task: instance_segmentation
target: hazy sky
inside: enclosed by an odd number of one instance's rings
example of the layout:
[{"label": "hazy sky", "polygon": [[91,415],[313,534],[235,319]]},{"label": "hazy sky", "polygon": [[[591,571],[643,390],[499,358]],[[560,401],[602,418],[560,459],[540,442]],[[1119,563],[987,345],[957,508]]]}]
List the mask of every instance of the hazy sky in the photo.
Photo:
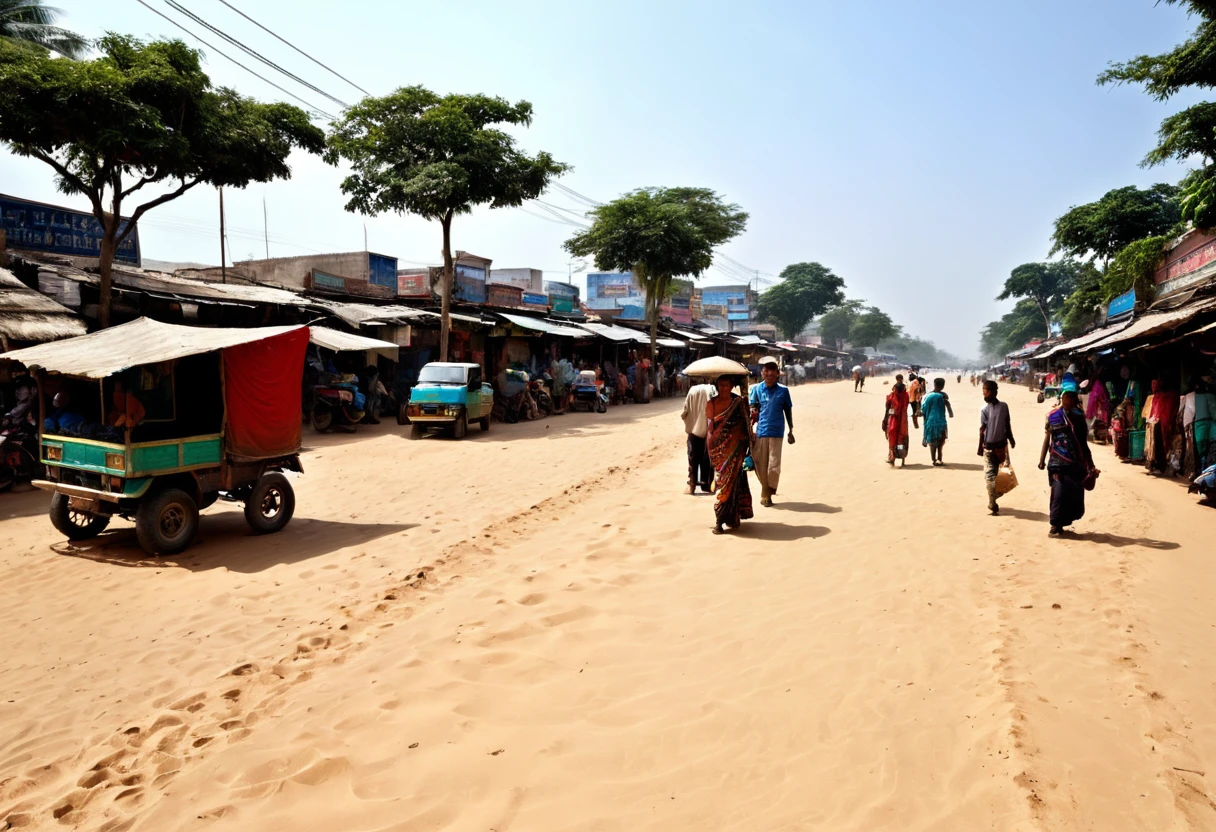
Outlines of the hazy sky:
[{"label": "hazy sky", "polygon": [[[1138,88],[1097,87],[1094,79],[1109,61],[1166,50],[1184,38],[1192,24],[1180,9],[1146,0],[1020,0],[1016,2],[695,2],[608,0],[597,2],[309,2],[305,0],[229,0],[241,9],[375,95],[416,83],[444,92],[480,92],[533,102],[536,121],[519,133],[524,149],[544,149],[575,167],[561,182],[600,201],[642,185],[684,185],[714,188],[752,214],[747,232],[722,250],[734,260],[772,276],[792,261],[821,261],[846,280],[849,294],[880,306],[909,331],[965,356],[976,355],[979,328],[1005,310],[993,300],[1012,266],[1047,255],[1051,221],[1071,205],[1092,200],[1114,186],[1178,180],[1180,168],[1139,169],[1161,119],[1197,98],[1155,103]],[[304,155],[293,159],[294,179],[225,193],[231,255],[263,257],[263,198],[269,214],[270,256],[363,249],[364,218],[344,212],[339,170]],[[516,210],[483,210],[455,221],[454,246],[492,258],[496,267],[534,267],[564,278],[568,259],[560,244],[575,229]],[[219,262],[216,192],[201,189],[148,214],[140,228],[145,258]],[[352,103],[361,93],[251,25],[217,0],[179,0],[189,10],[339,99]],[[110,29],[146,37],[189,37],[133,0],[55,0],[67,12],[64,24],[92,37]],[[439,262],[440,228],[416,217],[366,218],[369,249],[398,257],[402,265]],[[0,155],[0,190],[28,198],[86,206],[56,194],[48,167]],[[204,46],[213,80],[266,100],[289,98]],[[319,108],[339,106],[258,64],[192,22],[188,27]],[[577,201],[553,191],[544,200],[577,211]],[[700,284],[736,282],[713,269]],[[162,0],[147,0],[150,6],[182,21]]]}]

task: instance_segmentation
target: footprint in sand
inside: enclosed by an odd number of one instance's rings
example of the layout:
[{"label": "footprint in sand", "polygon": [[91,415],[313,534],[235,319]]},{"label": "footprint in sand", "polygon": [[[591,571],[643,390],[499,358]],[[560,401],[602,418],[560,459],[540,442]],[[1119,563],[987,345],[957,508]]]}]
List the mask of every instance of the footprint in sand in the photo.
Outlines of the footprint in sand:
[{"label": "footprint in sand", "polygon": [[546,595],[542,593],[533,593],[520,598],[517,602],[518,604],[526,606],[533,606],[543,603],[546,599]]}]

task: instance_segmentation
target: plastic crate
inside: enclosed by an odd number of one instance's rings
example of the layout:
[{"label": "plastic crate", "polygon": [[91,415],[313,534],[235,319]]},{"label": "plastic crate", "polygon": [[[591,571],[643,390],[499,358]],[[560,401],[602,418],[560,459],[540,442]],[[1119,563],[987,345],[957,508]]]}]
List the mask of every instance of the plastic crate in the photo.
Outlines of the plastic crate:
[{"label": "plastic crate", "polygon": [[1143,460],[1145,453],[1145,430],[1133,430],[1128,432],[1129,446],[1129,459],[1135,461]]}]

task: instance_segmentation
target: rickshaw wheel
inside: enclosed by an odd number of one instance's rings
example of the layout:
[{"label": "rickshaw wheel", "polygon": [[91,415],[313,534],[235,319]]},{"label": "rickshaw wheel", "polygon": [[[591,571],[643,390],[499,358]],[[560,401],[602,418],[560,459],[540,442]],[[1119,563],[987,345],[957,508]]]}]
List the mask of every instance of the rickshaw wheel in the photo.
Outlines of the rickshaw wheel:
[{"label": "rickshaw wheel", "polygon": [[397,416],[397,421],[398,425],[405,425],[410,423],[407,413],[407,409],[408,405],[403,403],[399,405]]},{"label": "rickshaw wheel", "polygon": [[333,412],[327,408],[318,405],[313,407],[312,416],[312,425],[315,431],[320,433],[328,431],[333,423]]},{"label": "rickshaw wheel", "polygon": [[278,532],[288,524],[294,514],[295,502],[294,491],[288,479],[281,472],[271,472],[262,476],[255,485],[245,503],[244,514],[249,525],[256,534],[268,534]]},{"label": "rickshaw wheel", "polygon": [[141,502],[136,515],[136,527],[137,537],[142,548],[151,555],[169,555],[179,553],[188,547],[198,530],[198,510],[194,499],[183,490],[170,488],[146,498]]},{"label": "rickshaw wheel", "polygon": [[110,518],[73,510],[70,506],[70,499],[66,494],[54,493],[51,498],[49,514],[53,527],[70,540],[77,541],[92,539],[102,532],[108,525]]}]

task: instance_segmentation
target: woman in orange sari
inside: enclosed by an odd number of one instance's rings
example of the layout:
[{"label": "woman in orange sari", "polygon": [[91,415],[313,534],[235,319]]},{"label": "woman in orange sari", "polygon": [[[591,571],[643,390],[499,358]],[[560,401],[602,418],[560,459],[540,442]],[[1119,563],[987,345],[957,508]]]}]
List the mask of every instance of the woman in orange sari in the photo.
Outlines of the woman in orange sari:
[{"label": "woman in orange sari", "polygon": [[885,401],[885,413],[883,421],[883,429],[889,443],[888,464],[893,465],[898,457],[901,461],[899,466],[903,467],[907,453],[909,438],[908,411],[909,405],[909,396],[903,383],[903,377],[900,373]]},{"label": "woman in orange sari", "polygon": [[729,376],[722,376],[716,380],[717,394],[707,402],[706,409],[708,424],[707,447],[711,462],[717,474],[714,489],[716,494],[714,534],[737,529],[743,520],[753,518],[752,502],[744,462],[750,453],[750,435],[748,425],[748,409],[745,398],[731,392],[738,380]]}]

